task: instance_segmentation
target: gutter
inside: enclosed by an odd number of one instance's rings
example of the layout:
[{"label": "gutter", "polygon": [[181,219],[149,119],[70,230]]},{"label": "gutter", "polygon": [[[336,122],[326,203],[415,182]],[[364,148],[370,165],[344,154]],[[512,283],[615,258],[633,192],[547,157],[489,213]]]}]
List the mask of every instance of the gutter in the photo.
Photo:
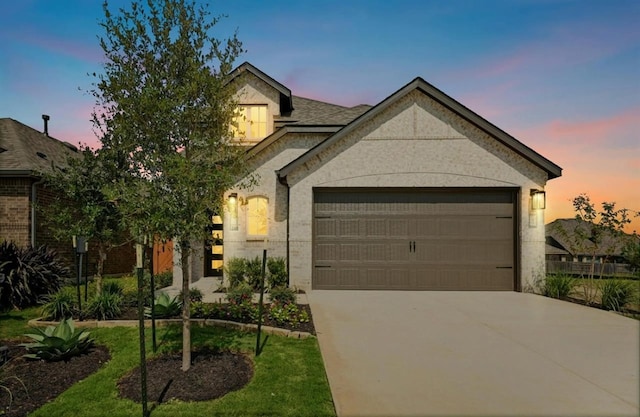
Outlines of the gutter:
[{"label": "gutter", "polygon": [[286,181],[286,177],[280,177],[278,171],[275,172],[279,182],[287,187],[287,200],[286,204],[287,210],[286,238],[286,260],[287,282],[287,286],[291,285],[290,284],[290,188],[288,182]]}]

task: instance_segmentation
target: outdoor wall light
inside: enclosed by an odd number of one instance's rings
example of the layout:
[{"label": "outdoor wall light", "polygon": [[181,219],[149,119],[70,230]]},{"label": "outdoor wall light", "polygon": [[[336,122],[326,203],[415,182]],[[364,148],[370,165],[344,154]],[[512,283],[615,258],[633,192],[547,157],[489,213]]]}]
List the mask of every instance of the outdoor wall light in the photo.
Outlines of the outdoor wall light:
[{"label": "outdoor wall light", "polygon": [[237,193],[232,193],[229,195],[228,206],[228,210],[230,215],[229,218],[229,222],[230,230],[234,231],[238,231],[238,197]]},{"label": "outdoor wall light", "polygon": [[546,195],[545,191],[533,189],[530,190],[531,204],[531,209],[535,210],[546,209]]}]

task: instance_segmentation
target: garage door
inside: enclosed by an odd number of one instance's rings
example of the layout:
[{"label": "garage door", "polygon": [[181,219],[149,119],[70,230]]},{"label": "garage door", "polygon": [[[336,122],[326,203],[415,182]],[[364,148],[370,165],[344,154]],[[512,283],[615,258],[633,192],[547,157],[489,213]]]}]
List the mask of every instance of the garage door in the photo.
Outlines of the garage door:
[{"label": "garage door", "polygon": [[427,190],[389,189],[342,189],[338,190],[316,189],[314,193],[313,256],[313,289],[387,289],[412,290],[515,290],[515,231],[514,210],[517,191],[510,189],[449,189]]}]

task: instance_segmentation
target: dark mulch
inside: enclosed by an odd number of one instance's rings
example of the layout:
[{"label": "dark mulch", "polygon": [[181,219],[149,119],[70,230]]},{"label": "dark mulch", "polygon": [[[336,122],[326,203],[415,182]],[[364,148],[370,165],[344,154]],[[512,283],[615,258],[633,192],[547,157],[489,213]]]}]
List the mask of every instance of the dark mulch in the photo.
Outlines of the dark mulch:
[{"label": "dark mulch", "polygon": [[0,388],[0,415],[11,417],[22,417],[35,410],[56,397],[74,384],[95,372],[106,362],[111,358],[108,349],[103,346],[95,346],[86,354],[72,358],[68,361],[50,362],[27,360],[21,356],[26,352],[24,348],[19,346],[20,340],[0,341],[0,346],[5,345],[9,347],[9,360],[3,367],[0,376],[0,385],[9,389],[13,396],[13,401],[6,390]]},{"label": "dark mulch", "polygon": [[[147,375],[148,401],[160,403],[175,399],[183,401],[205,401],[221,397],[226,394],[244,387],[251,379],[253,375],[252,363],[249,358],[242,354],[227,352],[198,351],[192,353],[192,364],[189,370],[185,372],[181,370],[182,360],[181,353],[163,355],[147,361]],[[140,368],[138,367],[119,381],[118,387],[121,396],[141,403],[141,383]]]}]

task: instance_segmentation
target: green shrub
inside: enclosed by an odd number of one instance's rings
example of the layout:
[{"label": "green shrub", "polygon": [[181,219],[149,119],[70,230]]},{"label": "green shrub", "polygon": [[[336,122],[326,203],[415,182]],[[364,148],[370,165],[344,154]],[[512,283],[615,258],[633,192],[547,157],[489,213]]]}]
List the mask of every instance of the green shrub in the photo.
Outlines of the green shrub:
[{"label": "green shrub", "polygon": [[267,277],[268,287],[272,289],[276,287],[285,287],[287,284],[288,277],[287,279],[286,263],[285,259],[281,257],[275,257],[273,258],[267,258],[267,264],[268,272]]},{"label": "green shrub", "polygon": [[[189,291],[189,298],[191,302],[202,302],[203,298],[203,294],[201,290],[198,288],[190,288]],[[181,290],[178,297],[181,301],[183,298],[183,293]]]},{"label": "green shrub", "polygon": [[[159,296],[155,300],[154,307],[155,318],[165,318],[174,317],[180,315],[182,307],[182,303],[178,297],[178,296],[171,298],[165,291],[161,291]],[[151,308],[148,306],[145,310],[145,316],[151,317]]]},{"label": "green shrub", "polygon": [[559,299],[568,297],[573,291],[576,285],[576,280],[569,275],[561,274],[553,274],[546,277],[543,288],[543,295],[554,298],[559,298]]},{"label": "green shrub", "polygon": [[117,293],[104,291],[99,295],[97,295],[92,299],[87,307],[87,314],[92,317],[94,317],[99,320],[109,320],[117,317],[121,314],[123,302],[123,296]]},{"label": "green shrub", "polygon": [[246,260],[246,279],[248,284],[252,287],[255,292],[259,292],[261,283],[262,275],[262,259],[259,257],[254,257],[256,258]]},{"label": "green shrub", "polygon": [[208,304],[206,304],[200,301],[197,301],[190,304],[191,317],[194,318],[208,318],[209,314],[211,313],[211,309]]},{"label": "green shrub", "polygon": [[0,310],[5,311],[15,308],[20,309],[38,304],[43,301],[45,297],[58,291],[64,279],[70,276],[69,269],[59,262],[55,251],[47,249],[46,246],[21,248],[12,242],[3,241],[0,245],[0,276],[4,278],[0,282]]},{"label": "green shrub", "polygon": [[20,344],[26,348],[28,352],[24,357],[31,359],[50,361],[68,360],[70,358],[81,354],[87,351],[93,344],[93,339],[89,338],[89,331],[82,329],[75,329],[74,324],[72,319],[64,319],[56,326],[49,326],[44,330],[37,328],[31,328],[35,333],[23,334],[36,342]]},{"label": "green shrub", "polygon": [[627,303],[631,301],[633,294],[633,285],[631,282],[627,281],[612,279],[605,279],[601,285],[601,303],[604,308],[608,310],[621,311]]},{"label": "green shrub", "polygon": [[172,285],[173,283],[173,272],[170,270],[158,274],[154,276],[154,282],[156,289],[160,289],[168,287]]},{"label": "green shrub", "polygon": [[246,260],[243,258],[233,257],[228,260],[225,269],[225,274],[227,278],[229,288],[234,288],[244,282],[247,268],[246,264]]},{"label": "green shrub", "polygon": [[115,281],[107,281],[103,283],[103,287],[102,289],[103,293],[117,294],[118,295],[122,296],[124,295],[124,291],[123,286],[119,283]]},{"label": "green shrub", "polygon": [[245,302],[251,302],[253,294],[253,288],[247,283],[242,283],[232,288],[226,293],[226,298],[229,303],[236,304],[241,304]]},{"label": "green shrub", "polygon": [[300,309],[296,304],[287,304],[283,305],[278,303],[271,303],[268,314],[270,319],[274,320],[278,325],[287,324],[296,325],[307,322],[310,320],[308,313],[304,310]]},{"label": "green shrub", "polygon": [[269,296],[272,303],[277,303],[282,305],[289,304],[296,304],[297,296],[294,289],[284,286],[281,286],[270,289]]},{"label": "green shrub", "polygon": [[75,305],[76,297],[71,292],[61,289],[61,290],[51,295],[47,299],[48,301],[42,306],[41,313],[46,320],[59,320],[72,317],[76,311],[76,303]]}]

